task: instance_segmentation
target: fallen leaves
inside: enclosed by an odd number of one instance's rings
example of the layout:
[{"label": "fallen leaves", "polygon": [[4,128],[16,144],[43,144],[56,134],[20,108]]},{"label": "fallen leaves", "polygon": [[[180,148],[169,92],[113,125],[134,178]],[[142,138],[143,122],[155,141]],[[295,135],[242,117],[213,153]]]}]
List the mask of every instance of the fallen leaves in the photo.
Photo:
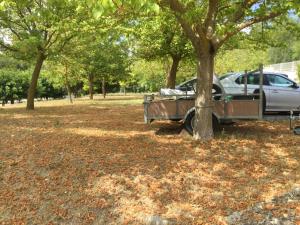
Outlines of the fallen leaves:
[{"label": "fallen leaves", "polygon": [[[58,102],[52,106],[42,103],[43,107],[29,113],[24,109],[11,107],[0,111],[0,224],[46,224],[73,224],[140,224],[156,215],[183,224],[226,224],[224,217],[235,211],[245,209],[257,203],[289,191],[292,186],[300,183],[300,141],[299,136],[292,135],[285,123],[255,122],[242,122],[232,126],[224,127],[224,132],[216,136],[215,140],[201,145],[179,135],[182,125],[171,122],[155,122],[150,125],[143,124],[143,105],[121,105],[122,100],[111,101],[107,100],[90,102],[82,100],[71,106]],[[293,206],[298,213],[299,206]],[[129,98],[134,103],[139,101]]]}]

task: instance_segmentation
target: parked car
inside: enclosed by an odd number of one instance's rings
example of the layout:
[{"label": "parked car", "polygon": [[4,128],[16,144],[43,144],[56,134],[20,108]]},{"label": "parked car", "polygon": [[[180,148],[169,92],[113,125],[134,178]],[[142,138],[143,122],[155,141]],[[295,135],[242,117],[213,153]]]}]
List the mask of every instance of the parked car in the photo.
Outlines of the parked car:
[{"label": "parked car", "polygon": [[[280,112],[284,112],[292,110],[300,111],[300,89],[298,84],[292,80],[288,78],[286,74],[264,72],[263,77],[264,104],[264,111]],[[244,93],[244,81],[245,77],[243,73],[232,73],[223,76],[219,79],[222,85],[227,94],[240,94]],[[255,93],[259,93],[259,73],[258,72],[254,73],[249,73],[247,76],[247,90],[249,94]]]},{"label": "parked car", "polygon": [[[176,86],[175,89],[166,89],[168,88],[162,89],[160,90],[160,94],[163,95],[187,95],[191,96],[195,95],[196,91],[196,88],[197,78],[193,78],[193,79],[187,81],[181,84]],[[213,86],[212,93],[215,99],[217,99],[221,98],[224,93],[225,93],[221,83],[220,82],[219,78],[216,76],[214,76],[213,79]]]}]

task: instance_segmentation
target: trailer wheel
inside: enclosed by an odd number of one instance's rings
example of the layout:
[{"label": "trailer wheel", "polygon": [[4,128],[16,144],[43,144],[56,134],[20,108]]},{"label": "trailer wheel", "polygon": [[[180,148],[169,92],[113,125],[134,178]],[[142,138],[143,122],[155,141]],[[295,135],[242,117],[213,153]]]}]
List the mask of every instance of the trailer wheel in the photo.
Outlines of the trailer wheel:
[{"label": "trailer wheel", "polygon": [[[195,111],[192,111],[192,112],[188,114],[184,123],[184,126],[187,132],[191,135],[193,135],[194,126],[195,116]],[[216,132],[220,130],[220,124],[216,116],[214,115],[212,115],[212,121],[213,131]]]},{"label": "trailer wheel", "polygon": [[185,128],[187,132],[191,135],[193,135],[194,124],[195,116],[195,111],[192,111],[192,112],[188,114],[185,120],[184,125]]}]

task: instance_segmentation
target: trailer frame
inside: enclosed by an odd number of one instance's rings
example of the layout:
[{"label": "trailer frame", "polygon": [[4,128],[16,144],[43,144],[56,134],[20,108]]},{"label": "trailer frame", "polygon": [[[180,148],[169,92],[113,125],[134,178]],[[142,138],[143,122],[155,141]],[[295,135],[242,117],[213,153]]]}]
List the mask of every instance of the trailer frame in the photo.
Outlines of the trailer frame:
[{"label": "trailer frame", "polygon": [[[295,115],[293,109],[289,115],[264,114],[263,77],[263,67],[261,64],[258,70],[253,71],[255,72],[259,71],[259,92],[256,94],[248,93],[247,83],[245,82],[244,94],[228,94],[224,93],[215,95],[212,101],[212,113],[217,119],[219,123],[221,122],[241,120],[254,120],[277,121],[290,120],[290,127],[292,130],[292,121],[296,120],[300,120],[300,115]],[[154,120],[182,120],[184,124],[189,114],[195,110],[195,95],[171,95],[165,96],[152,94],[144,96],[144,119],[145,123],[150,123]],[[249,73],[245,70],[245,77]]]}]

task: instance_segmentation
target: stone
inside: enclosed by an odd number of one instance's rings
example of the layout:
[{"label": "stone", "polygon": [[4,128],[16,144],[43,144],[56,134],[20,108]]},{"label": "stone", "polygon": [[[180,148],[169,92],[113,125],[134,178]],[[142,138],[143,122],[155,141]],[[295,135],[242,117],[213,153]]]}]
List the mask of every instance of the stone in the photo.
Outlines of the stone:
[{"label": "stone", "polygon": [[152,215],[154,216],[151,216],[147,218],[146,217],[145,224],[148,225],[175,225],[176,223],[175,221],[171,220],[164,219],[157,215]]}]

